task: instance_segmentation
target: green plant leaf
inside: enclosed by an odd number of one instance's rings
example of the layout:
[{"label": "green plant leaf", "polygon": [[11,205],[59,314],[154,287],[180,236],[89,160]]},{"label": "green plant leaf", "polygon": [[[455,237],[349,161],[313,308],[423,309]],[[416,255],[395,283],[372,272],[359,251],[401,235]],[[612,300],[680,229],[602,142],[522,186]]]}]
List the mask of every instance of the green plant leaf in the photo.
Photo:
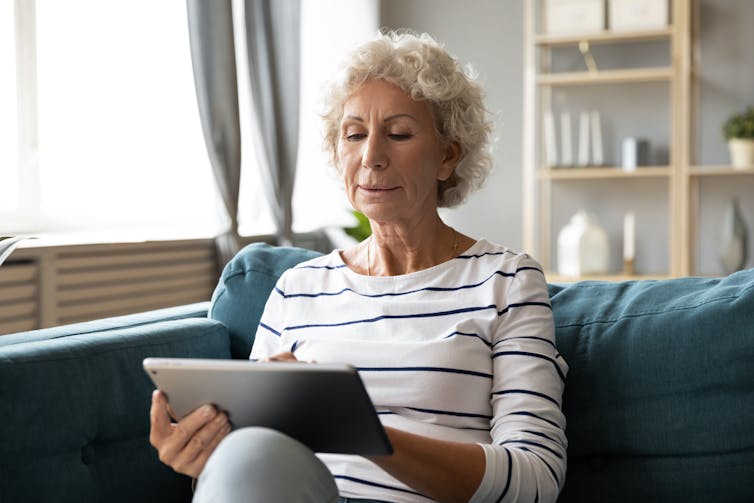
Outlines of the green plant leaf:
[{"label": "green plant leaf", "polygon": [[368,218],[360,212],[353,210],[352,213],[357,220],[357,225],[353,227],[345,228],[345,232],[350,236],[359,241],[362,241],[370,236],[372,232],[370,224]]}]

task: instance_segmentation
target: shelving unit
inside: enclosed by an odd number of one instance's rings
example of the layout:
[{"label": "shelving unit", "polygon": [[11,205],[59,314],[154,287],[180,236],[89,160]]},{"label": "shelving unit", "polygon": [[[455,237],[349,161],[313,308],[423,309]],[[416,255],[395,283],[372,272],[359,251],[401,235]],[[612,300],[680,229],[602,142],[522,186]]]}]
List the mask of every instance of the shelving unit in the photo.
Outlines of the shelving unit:
[{"label": "shelving unit", "polygon": [[[699,189],[694,179],[712,173],[713,167],[690,167],[691,101],[691,0],[671,0],[671,25],[662,29],[626,32],[601,32],[566,36],[542,34],[539,29],[543,0],[525,1],[524,167],[523,228],[525,249],[535,254],[548,272],[552,270],[551,247],[555,236],[551,227],[553,207],[553,184],[592,180],[607,184],[616,180],[658,179],[667,183],[669,271],[651,277],[671,277],[688,275],[691,270],[692,257],[689,244],[693,238],[692,221],[695,215],[691,210],[692,191]],[[668,165],[641,167],[629,173],[616,166],[584,167],[585,168],[544,166],[544,148],[541,136],[543,111],[551,110],[551,93],[554,88],[573,86],[608,86],[616,84],[640,84],[664,81],[668,85],[669,129]],[[555,48],[620,44],[646,41],[667,41],[670,51],[670,65],[658,67],[606,69],[602,70],[591,68],[585,71],[552,72],[550,68]],[[617,280],[648,277],[639,275],[631,276],[618,272],[594,278]],[[547,278],[563,279],[552,273]],[[727,171],[719,168],[715,173]]]}]

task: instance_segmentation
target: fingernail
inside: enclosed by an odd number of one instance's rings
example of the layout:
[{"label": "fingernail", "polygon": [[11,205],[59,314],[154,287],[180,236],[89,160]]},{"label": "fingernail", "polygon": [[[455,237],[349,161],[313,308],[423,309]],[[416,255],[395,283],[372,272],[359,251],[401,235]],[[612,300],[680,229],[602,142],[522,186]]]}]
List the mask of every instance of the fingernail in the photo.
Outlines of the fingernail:
[{"label": "fingernail", "polygon": [[202,408],[202,415],[207,418],[212,418],[215,414],[215,410],[213,406],[211,405],[204,405]]}]

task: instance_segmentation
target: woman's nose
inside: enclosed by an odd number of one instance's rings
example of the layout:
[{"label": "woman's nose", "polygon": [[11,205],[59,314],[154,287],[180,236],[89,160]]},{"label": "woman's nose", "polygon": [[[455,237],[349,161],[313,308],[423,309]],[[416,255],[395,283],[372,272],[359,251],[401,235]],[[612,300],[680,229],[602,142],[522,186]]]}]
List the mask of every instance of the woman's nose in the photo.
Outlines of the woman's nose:
[{"label": "woman's nose", "polygon": [[371,169],[384,169],[388,164],[388,158],[384,139],[379,136],[374,134],[368,136],[363,144],[362,159],[362,166]]}]

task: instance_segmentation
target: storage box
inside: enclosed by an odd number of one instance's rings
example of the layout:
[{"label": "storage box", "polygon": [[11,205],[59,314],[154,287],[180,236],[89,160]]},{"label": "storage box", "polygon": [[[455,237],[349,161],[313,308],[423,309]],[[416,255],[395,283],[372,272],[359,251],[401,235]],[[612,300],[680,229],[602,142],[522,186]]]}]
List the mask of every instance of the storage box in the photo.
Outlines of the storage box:
[{"label": "storage box", "polygon": [[605,5],[604,0],[546,0],[545,9],[545,33],[553,35],[600,32],[605,29]]},{"label": "storage box", "polygon": [[609,0],[608,17],[608,25],[610,30],[615,31],[625,31],[659,29],[667,27],[669,22],[669,4],[668,0]]}]

